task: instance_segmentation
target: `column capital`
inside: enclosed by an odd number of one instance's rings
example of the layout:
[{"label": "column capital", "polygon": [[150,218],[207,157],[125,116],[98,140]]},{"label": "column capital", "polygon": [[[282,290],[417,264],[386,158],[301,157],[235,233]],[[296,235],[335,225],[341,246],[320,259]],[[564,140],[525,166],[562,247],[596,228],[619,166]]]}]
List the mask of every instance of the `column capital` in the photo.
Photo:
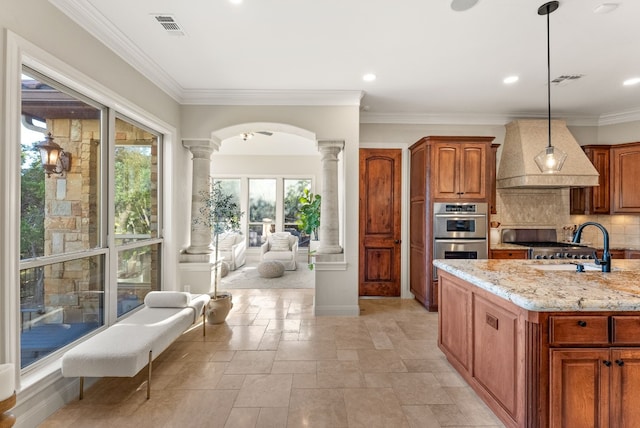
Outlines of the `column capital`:
[{"label": "column capital", "polygon": [[221,141],[214,139],[183,139],[182,143],[184,147],[191,151],[195,158],[204,158],[209,159],[212,153],[219,150],[221,145]]},{"label": "column capital", "polygon": [[344,140],[317,140],[317,147],[320,152],[331,152],[338,153],[343,150],[345,145]]}]

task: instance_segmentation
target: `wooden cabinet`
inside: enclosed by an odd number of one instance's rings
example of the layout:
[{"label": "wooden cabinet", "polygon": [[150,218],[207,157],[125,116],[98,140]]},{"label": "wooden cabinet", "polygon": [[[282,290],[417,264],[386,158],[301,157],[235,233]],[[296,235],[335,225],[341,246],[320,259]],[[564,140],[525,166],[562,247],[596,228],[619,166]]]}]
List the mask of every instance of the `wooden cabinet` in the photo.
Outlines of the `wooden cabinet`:
[{"label": "wooden cabinet", "polygon": [[490,252],[490,258],[495,259],[528,259],[528,255],[529,251],[526,249],[521,250],[505,249],[491,249]]},{"label": "wooden cabinet", "polygon": [[490,154],[490,146],[483,142],[468,142],[452,140],[435,142],[433,146],[433,167],[435,171],[433,185],[433,200],[463,200],[486,201],[488,196],[487,185],[489,181],[489,173],[487,158]]},{"label": "wooden cabinet", "polygon": [[410,204],[410,289],[418,301],[430,311],[438,311],[438,281],[433,279],[433,202],[452,201],[489,202],[490,191],[489,186],[491,147],[494,137],[470,136],[429,136],[421,139],[410,147],[410,182],[409,186]]},{"label": "wooden cabinet", "polygon": [[626,250],[625,253],[625,258],[630,259],[640,259],[640,250]]},{"label": "wooden cabinet", "polygon": [[640,420],[640,409],[635,403],[640,393],[640,335],[640,316],[632,315],[563,315],[549,317],[550,335],[550,417],[550,427],[584,426],[595,427],[628,427]]},{"label": "wooden cabinet", "polygon": [[528,311],[514,304],[447,272],[439,270],[440,292],[439,333],[438,344],[450,363],[507,427],[598,427],[603,428],[636,427],[640,418],[640,407],[636,404],[640,393],[640,315],[636,312],[546,312]]},{"label": "wooden cabinet", "polygon": [[611,174],[612,178],[611,193],[611,214],[640,213],[640,186],[637,185],[638,179],[638,171],[640,171],[640,143],[631,143],[611,146]]},{"label": "wooden cabinet", "polygon": [[570,210],[571,214],[609,214],[610,210],[610,145],[589,145],[582,147],[585,153],[592,163],[599,174],[599,186],[588,187],[584,188],[572,188],[570,191]]}]

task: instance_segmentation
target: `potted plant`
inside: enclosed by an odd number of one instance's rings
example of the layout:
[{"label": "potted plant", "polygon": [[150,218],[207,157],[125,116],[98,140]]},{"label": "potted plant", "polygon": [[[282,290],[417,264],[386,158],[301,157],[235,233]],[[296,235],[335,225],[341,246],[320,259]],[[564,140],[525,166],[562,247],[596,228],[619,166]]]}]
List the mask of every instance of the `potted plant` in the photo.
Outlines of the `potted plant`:
[{"label": "potted plant", "polygon": [[214,244],[214,255],[215,259],[214,270],[214,288],[207,313],[207,321],[211,324],[216,324],[224,322],[228,313],[233,306],[231,302],[232,296],[229,292],[218,293],[218,271],[220,264],[218,260],[219,250],[219,237],[222,233],[230,231],[237,231],[240,227],[240,219],[244,213],[240,210],[240,206],[234,199],[233,195],[224,192],[221,182],[211,180],[208,192],[203,192],[202,197],[203,206],[200,209],[200,216],[195,221],[205,225],[210,228],[213,236]]},{"label": "potted plant", "polygon": [[300,230],[312,237],[312,240],[318,241],[318,229],[320,225],[321,201],[321,196],[311,193],[308,189],[304,189],[303,193],[299,198],[299,208],[298,215]]}]

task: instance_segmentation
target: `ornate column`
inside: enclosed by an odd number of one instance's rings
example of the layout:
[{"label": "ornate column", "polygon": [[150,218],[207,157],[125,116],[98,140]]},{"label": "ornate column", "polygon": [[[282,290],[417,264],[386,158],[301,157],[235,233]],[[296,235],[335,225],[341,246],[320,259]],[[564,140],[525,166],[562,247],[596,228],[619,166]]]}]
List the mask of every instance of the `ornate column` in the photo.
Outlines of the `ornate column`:
[{"label": "ornate column", "polygon": [[220,142],[207,139],[201,140],[183,140],[183,146],[193,154],[191,210],[189,219],[191,232],[190,237],[190,246],[181,252],[179,259],[179,286],[181,290],[197,294],[204,293],[209,293],[213,292],[216,272],[220,272],[220,269],[214,269],[219,262],[215,259],[210,229],[204,225],[193,222],[198,216],[203,205],[202,201],[202,192],[209,192],[211,156],[220,146]]},{"label": "ornate column", "polygon": [[202,194],[209,192],[209,183],[211,159],[211,155],[220,148],[220,141],[206,140],[183,140],[183,146],[190,150],[193,156],[191,210],[190,222],[191,226],[190,244],[185,253],[194,254],[208,254],[212,252],[213,248],[210,229],[206,226],[202,224],[198,224],[194,221],[198,216],[203,205],[202,201]]},{"label": "ornate column", "polygon": [[322,197],[319,235],[320,245],[317,251],[318,254],[337,254],[342,253],[343,249],[339,244],[339,216],[338,193],[338,156],[344,147],[344,141],[317,141],[318,149],[322,156],[322,190],[321,197]]}]

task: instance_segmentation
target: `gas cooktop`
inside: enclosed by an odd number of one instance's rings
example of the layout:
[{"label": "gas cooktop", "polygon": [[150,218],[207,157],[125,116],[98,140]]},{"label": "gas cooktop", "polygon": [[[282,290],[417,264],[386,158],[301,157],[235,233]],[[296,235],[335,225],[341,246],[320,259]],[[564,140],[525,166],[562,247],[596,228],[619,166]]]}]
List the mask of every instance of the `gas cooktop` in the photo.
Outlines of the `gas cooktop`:
[{"label": "gas cooktop", "polygon": [[555,229],[504,229],[502,234],[503,242],[517,245],[521,245],[529,248],[529,258],[534,259],[593,259],[595,254],[595,248],[575,243],[563,242],[556,242],[557,236]]}]

